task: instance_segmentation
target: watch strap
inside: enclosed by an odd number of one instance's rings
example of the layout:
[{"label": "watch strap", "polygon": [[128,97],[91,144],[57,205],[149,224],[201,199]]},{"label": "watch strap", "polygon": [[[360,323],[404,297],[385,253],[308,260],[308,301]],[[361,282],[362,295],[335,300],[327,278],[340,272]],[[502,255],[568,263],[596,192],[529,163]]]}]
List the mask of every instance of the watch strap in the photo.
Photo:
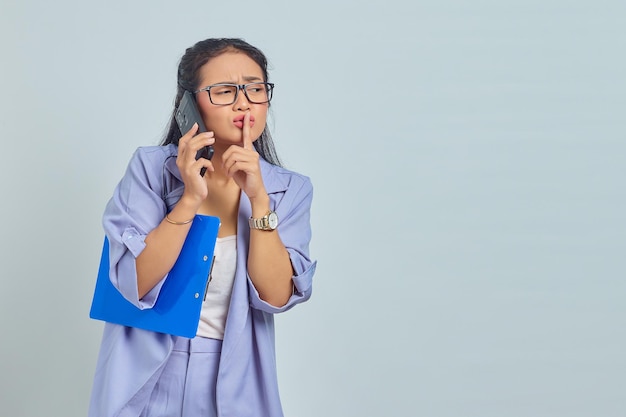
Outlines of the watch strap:
[{"label": "watch strap", "polygon": [[261,218],[254,218],[250,217],[249,220],[249,227],[253,229],[266,230],[268,229],[268,220],[267,215]]},{"label": "watch strap", "polygon": [[260,218],[255,218],[251,217],[247,220],[249,220],[249,227],[252,229],[270,231],[274,229],[271,224],[270,217],[272,215],[276,216],[274,212],[270,209],[264,216]]}]

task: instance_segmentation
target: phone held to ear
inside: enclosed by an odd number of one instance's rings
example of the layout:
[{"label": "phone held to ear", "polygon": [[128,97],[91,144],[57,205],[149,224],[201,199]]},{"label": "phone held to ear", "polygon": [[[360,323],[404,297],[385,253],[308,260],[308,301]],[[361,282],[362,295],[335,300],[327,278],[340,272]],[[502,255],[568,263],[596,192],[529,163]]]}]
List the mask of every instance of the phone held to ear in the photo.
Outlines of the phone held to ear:
[{"label": "phone held to ear", "polygon": [[[192,93],[186,90],[175,113],[175,118],[182,135],[186,134],[196,122],[198,125],[198,129],[197,133],[201,133],[207,131],[199,111],[197,107],[195,99]],[[199,150],[196,155],[196,160],[202,157],[208,160],[212,158],[214,150],[212,146],[207,146]],[[207,169],[203,167],[199,173],[203,177]]]}]

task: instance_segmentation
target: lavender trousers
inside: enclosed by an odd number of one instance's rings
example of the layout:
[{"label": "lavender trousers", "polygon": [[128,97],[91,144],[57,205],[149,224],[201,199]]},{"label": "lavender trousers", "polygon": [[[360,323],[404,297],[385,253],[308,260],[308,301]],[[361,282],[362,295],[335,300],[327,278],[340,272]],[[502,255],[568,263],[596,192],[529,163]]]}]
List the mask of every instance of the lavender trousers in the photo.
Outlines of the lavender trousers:
[{"label": "lavender trousers", "polygon": [[208,338],[196,337],[192,339],[177,337],[171,354],[145,408],[138,417],[217,417],[216,404],[216,384],[222,341]]}]

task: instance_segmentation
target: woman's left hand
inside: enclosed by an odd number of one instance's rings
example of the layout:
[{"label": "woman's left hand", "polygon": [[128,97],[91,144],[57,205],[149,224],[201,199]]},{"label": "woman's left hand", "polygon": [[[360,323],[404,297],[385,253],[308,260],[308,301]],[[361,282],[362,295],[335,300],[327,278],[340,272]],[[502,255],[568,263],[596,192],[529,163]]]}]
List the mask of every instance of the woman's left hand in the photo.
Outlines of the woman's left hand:
[{"label": "woman's left hand", "polygon": [[224,153],[222,157],[224,168],[228,176],[232,177],[238,186],[243,190],[250,200],[267,195],[265,189],[261,174],[259,160],[260,156],[255,149],[250,134],[250,112],[248,111],[244,116],[242,133],[243,137],[243,146],[235,145],[230,146]]}]

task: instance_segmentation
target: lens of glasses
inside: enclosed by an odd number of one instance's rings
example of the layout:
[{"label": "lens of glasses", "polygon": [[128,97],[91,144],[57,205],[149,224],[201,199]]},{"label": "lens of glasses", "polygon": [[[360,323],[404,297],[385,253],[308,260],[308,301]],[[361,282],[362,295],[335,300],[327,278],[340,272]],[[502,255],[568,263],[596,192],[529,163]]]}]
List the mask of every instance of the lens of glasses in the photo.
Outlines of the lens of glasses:
[{"label": "lens of glasses", "polygon": [[268,83],[254,83],[246,85],[245,89],[246,95],[251,102],[256,103],[264,103],[268,101],[271,97],[271,89]]},{"label": "lens of glasses", "polygon": [[[235,102],[239,86],[228,84],[218,85],[213,86],[208,90],[210,97],[212,103],[218,105],[227,105]],[[244,86],[245,95],[250,102],[257,104],[261,104],[270,101],[272,92],[272,86],[268,83],[251,83]]]}]

